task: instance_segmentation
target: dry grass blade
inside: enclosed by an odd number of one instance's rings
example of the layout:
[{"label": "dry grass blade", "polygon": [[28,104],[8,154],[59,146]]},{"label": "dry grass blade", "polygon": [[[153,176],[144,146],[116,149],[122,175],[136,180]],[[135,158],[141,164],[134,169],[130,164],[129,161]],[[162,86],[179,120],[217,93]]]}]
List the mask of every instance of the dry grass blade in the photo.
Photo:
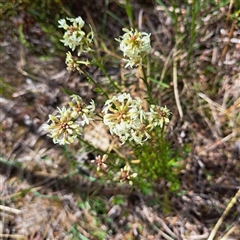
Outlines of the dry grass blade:
[{"label": "dry grass blade", "polygon": [[199,96],[211,105],[218,109],[220,111],[222,107],[221,106],[221,105],[213,101],[208,97],[204,94],[200,92],[201,93],[198,93]]},{"label": "dry grass blade", "polygon": [[240,190],[238,190],[238,191],[232,199],[225,210],[220,218],[213,229],[208,239],[209,240],[213,240],[219,228],[223,222],[224,218],[226,217],[230,210],[234,205],[237,201],[238,197],[240,197]]},{"label": "dry grass blade", "polygon": [[[161,224],[164,230],[171,236],[175,238],[177,238],[176,233],[175,235],[172,231],[162,219],[158,217],[155,218],[161,223]],[[168,238],[173,239],[171,237]],[[163,235],[162,235],[162,236],[166,237]]]},{"label": "dry grass blade", "polygon": [[234,225],[234,226],[230,228],[226,234],[220,239],[222,240],[228,240],[230,235],[232,234],[237,227],[237,225]]},{"label": "dry grass blade", "polygon": [[1,210],[12,213],[16,214],[20,214],[21,212],[21,210],[16,209],[1,205],[0,206],[0,210]]},{"label": "dry grass blade", "polygon": [[177,53],[175,48],[173,54],[173,80],[174,90],[174,94],[175,98],[178,111],[181,119],[183,118],[183,113],[180,101],[178,89],[177,76],[177,55],[176,57]]},{"label": "dry grass blade", "polygon": [[25,236],[17,234],[0,234],[0,238],[3,239],[19,239],[17,240],[21,239],[25,239]]},{"label": "dry grass blade", "polygon": [[232,133],[218,141],[210,146],[208,146],[206,147],[206,151],[209,151],[214,149],[223,143],[227,142],[228,141],[232,138],[236,136],[236,132],[232,132]]},{"label": "dry grass blade", "polygon": [[160,235],[166,239],[168,240],[172,240],[172,237],[169,236],[165,233],[159,229],[158,230]]},{"label": "dry grass blade", "polygon": [[[231,27],[230,31],[228,35],[228,40],[223,49],[221,56],[221,62],[223,59],[226,55],[229,45],[231,37],[232,37],[236,22],[235,20],[234,20]],[[232,8],[234,3],[234,0],[231,0],[229,4],[229,9],[227,14],[226,23],[226,25],[230,17]]]}]

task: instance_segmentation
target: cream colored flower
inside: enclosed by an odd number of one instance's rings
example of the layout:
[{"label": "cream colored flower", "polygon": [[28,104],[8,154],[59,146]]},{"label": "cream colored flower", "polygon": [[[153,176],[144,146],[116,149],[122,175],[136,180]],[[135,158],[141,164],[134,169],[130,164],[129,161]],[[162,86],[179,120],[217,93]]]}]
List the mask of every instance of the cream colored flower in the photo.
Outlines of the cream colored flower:
[{"label": "cream colored flower", "polygon": [[72,23],[71,24],[67,24],[66,20],[62,19],[58,21],[59,25],[59,28],[64,28],[65,32],[61,41],[62,42],[63,42],[65,46],[68,46],[73,52],[76,48],[77,50],[77,55],[80,56],[83,52],[87,52],[91,51],[91,47],[90,46],[93,40],[94,34],[90,25],[90,31],[91,32],[87,33],[83,30],[85,23],[81,17],[76,17],[78,18],[67,18],[67,20]]},{"label": "cream colored flower", "polygon": [[117,96],[113,96],[112,99],[107,100],[104,107],[103,111],[104,117],[103,115],[103,120],[104,124],[108,126],[111,134],[115,134],[119,137],[121,142],[124,143],[130,138],[132,129],[138,127],[141,123],[145,117],[145,113],[142,109],[142,102],[139,98],[133,99],[128,93],[124,93]]},{"label": "cream colored flower", "polygon": [[120,36],[120,38],[116,40],[121,43],[120,44],[120,49],[123,53],[123,56],[127,58],[124,60],[128,63],[124,66],[127,67],[129,66],[132,67],[135,65],[137,66],[142,64],[142,60],[145,56],[147,54],[151,51],[150,38],[151,33],[150,35],[144,32],[140,32],[137,30],[132,30],[134,29],[129,30],[125,28],[123,28],[124,33],[125,32],[123,36]]},{"label": "cream colored flower", "polygon": [[123,93],[117,96],[114,96],[110,99],[106,101],[103,111],[103,123],[108,126],[111,134],[113,135],[117,135],[122,143],[123,144],[128,140],[133,141],[141,145],[147,140],[151,138],[151,132],[155,127],[159,126],[162,128],[165,124],[169,122],[170,111],[166,107],[162,107],[155,105],[151,105],[150,112],[145,112],[142,108],[142,101],[139,97],[134,99],[127,93]]},{"label": "cream colored flower", "polygon": [[74,118],[79,118],[81,119],[80,123],[83,127],[85,124],[89,124],[90,121],[94,119],[95,113],[95,104],[93,100],[92,99],[89,105],[87,105],[85,104],[80,96],[76,95],[73,95],[71,96],[72,100],[69,104],[69,105],[71,108],[71,116]]},{"label": "cream colored flower", "polygon": [[137,124],[139,125],[133,129],[132,128],[131,135],[131,136],[129,140],[133,140],[137,143],[141,145],[147,140],[151,138],[150,131],[150,125],[146,125],[142,123],[141,124]]},{"label": "cream colored flower", "polygon": [[42,127],[46,130],[50,132],[49,133],[48,136],[52,138],[54,143],[59,143],[57,144],[63,145],[72,143],[77,136],[81,135],[82,131],[82,128],[76,123],[75,119],[71,116],[71,112],[70,110],[63,107],[62,109],[58,108],[58,115],[54,116],[53,115],[49,115],[49,120],[47,121],[51,123],[50,124],[46,124]]},{"label": "cream colored flower", "polygon": [[97,166],[97,171],[100,171],[100,169],[106,169],[107,167],[106,162],[105,164],[107,157],[108,159],[108,155],[106,154],[102,155],[104,156],[98,155],[99,156],[95,157],[95,160],[91,160],[91,162],[95,163]]},{"label": "cream colored flower", "polygon": [[132,179],[137,177],[137,173],[133,173],[131,174],[130,175],[131,169],[129,165],[127,165],[123,168],[121,168],[120,173],[120,182],[123,183],[127,182],[128,183],[131,185],[133,184]]},{"label": "cream colored flower", "polygon": [[170,120],[169,119],[171,113],[169,109],[165,106],[166,107],[162,107],[155,105],[151,105],[150,110],[151,111],[146,114],[150,117],[149,118],[150,123],[151,121],[152,127],[160,126],[161,128],[165,125],[163,124],[169,123]]},{"label": "cream colored flower", "polygon": [[66,54],[66,58],[65,62],[67,66],[67,70],[70,71],[76,71],[76,70],[80,73],[82,73],[83,72],[80,67],[82,65],[86,65],[86,66],[90,64],[90,62],[88,60],[84,61],[79,61],[78,59],[74,59],[74,58],[71,53],[72,52],[67,52]]}]

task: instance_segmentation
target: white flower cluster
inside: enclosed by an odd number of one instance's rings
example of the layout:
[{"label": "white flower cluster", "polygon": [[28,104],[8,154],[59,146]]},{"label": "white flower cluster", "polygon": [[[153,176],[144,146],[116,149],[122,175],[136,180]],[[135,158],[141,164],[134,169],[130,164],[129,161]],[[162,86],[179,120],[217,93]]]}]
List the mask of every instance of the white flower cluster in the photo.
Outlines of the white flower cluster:
[{"label": "white flower cluster", "polygon": [[72,100],[69,104],[70,108],[62,107],[62,109],[58,108],[58,113],[56,116],[50,115],[49,116],[48,124],[43,125],[44,130],[49,132],[48,136],[52,138],[54,143],[59,143],[57,144],[63,145],[73,143],[74,139],[81,135],[83,131],[83,126],[91,121],[95,115],[94,110],[95,112],[95,104],[93,100],[90,103],[90,105],[87,105],[83,102],[81,97],[76,95],[71,95]]},{"label": "white flower cluster", "polygon": [[154,128],[155,127],[160,126],[162,128],[163,128],[165,124],[169,123],[170,110],[165,106],[166,107],[162,107],[155,105],[151,105],[150,110],[149,114],[148,112],[149,120]]},{"label": "white flower cluster", "polygon": [[48,131],[49,132],[48,136],[52,138],[54,143],[58,143],[59,145],[63,145],[73,143],[74,139],[79,135],[81,135],[82,131],[83,131],[81,127],[77,124],[73,118],[72,118],[70,109],[66,109],[64,106],[62,109],[58,108],[58,112],[57,116],[49,115],[49,121],[48,119],[49,124],[44,124],[43,126],[44,130]]},{"label": "white flower cluster", "polygon": [[67,18],[71,24],[69,26],[64,18],[58,21],[59,23],[59,28],[64,28],[65,32],[61,41],[65,44],[64,45],[69,47],[72,51],[77,51],[77,55],[78,57],[74,57],[71,52],[67,52],[65,61],[67,66],[67,70],[69,71],[73,71],[77,70],[80,74],[81,73],[83,72],[80,67],[82,65],[89,65],[90,63],[89,61],[84,59],[80,60],[78,58],[83,53],[87,53],[93,50],[90,47],[93,41],[94,34],[90,25],[90,31],[91,32],[87,33],[83,30],[85,23],[81,17],[80,16],[76,18]]},{"label": "white flower cluster", "polygon": [[95,102],[92,100],[91,100],[89,105],[86,105],[83,101],[81,97],[77,95],[73,95],[71,96],[72,100],[69,104],[70,107],[72,112],[71,115],[74,119],[75,118],[81,119],[80,124],[83,126],[87,124],[92,120],[94,120],[95,114]]},{"label": "white flower cluster", "polygon": [[135,65],[137,66],[142,64],[142,61],[143,57],[151,51],[150,38],[150,34],[144,32],[140,32],[137,30],[132,30],[134,29],[129,30],[125,28],[121,29],[126,33],[118,39],[116,39],[120,44],[120,49],[123,53],[123,56],[128,58],[124,60],[128,63],[124,66],[126,67],[130,66],[131,68]]},{"label": "white flower cluster", "polygon": [[88,33],[86,33],[83,29],[85,23],[81,17],[80,16],[76,18],[66,18],[73,24],[69,25],[68,25],[65,19],[61,19],[58,21],[59,25],[59,28],[63,28],[65,31],[63,38],[60,42],[63,42],[65,46],[68,46],[73,52],[77,47],[77,53],[79,57],[83,52],[87,52],[91,51],[90,44],[91,44],[93,40],[94,34],[92,30]]},{"label": "white flower cluster", "polygon": [[136,173],[130,173],[131,171],[131,169],[129,165],[125,165],[125,167],[123,168],[121,168],[120,173],[120,182],[123,183],[127,182],[131,185],[133,185],[133,183],[132,179],[137,177],[138,174]]},{"label": "white flower cluster", "polygon": [[147,139],[151,138],[150,132],[154,127],[158,126],[163,127],[165,123],[169,123],[169,118],[170,112],[167,108],[163,108],[156,105],[151,105],[150,112],[145,112],[142,108],[142,100],[139,98],[133,99],[128,93],[124,93],[117,96],[113,96],[112,99],[107,100],[104,107],[103,112],[103,120],[104,124],[108,126],[111,134],[117,135],[122,143],[123,145],[127,140],[131,141],[133,140],[137,143],[142,145]]}]

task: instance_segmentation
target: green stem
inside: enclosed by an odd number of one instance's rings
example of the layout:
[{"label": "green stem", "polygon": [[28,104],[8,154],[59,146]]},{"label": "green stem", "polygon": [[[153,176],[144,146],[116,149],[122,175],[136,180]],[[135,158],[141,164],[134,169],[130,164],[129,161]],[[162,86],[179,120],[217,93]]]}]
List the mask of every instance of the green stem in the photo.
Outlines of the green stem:
[{"label": "green stem", "polygon": [[131,4],[130,0],[125,0],[125,6],[126,6],[125,10],[128,16],[130,27],[133,28],[134,26],[133,14],[132,7],[132,2]]},{"label": "green stem", "polygon": [[90,143],[89,142],[84,140],[80,135],[78,138],[78,140],[84,144],[85,145],[91,148],[92,150],[93,148],[95,152],[96,151],[101,152],[101,154],[107,154],[107,152],[100,149],[99,148],[97,149]]},{"label": "green stem", "polygon": [[[116,158],[115,154],[107,151],[102,150],[99,148],[94,147],[90,142],[86,141],[80,137],[78,137],[78,140],[91,149],[92,149],[98,153],[99,156],[99,154],[103,155],[106,154],[108,155],[108,159],[116,159]],[[109,170],[112,169],[117,169],[115,168],[119,166],[117,165],[113,162],[113,163],[110,161],[108,161],[107,165],[109,166]],[[120,159],[124,162],[126,162],[126,159],[120,156],[116,153],[119,159]]]},{"label": "green stem", "polygon": [[107,94],[97,82],[84,70],[82,70],[84,74],[87,78],[89,80],[95,85],[97,89],[101,90],[101,92],[108,100],[109,98]]},{"label": "green stem", "polygon": [[96,64],[99,68],[104,74],[108,79],[109,81],[114,87],[115,88],[120,92],[122,92],[121,90],[111,78],[110,76],[105,69],[99,60],[93,55],[92,55],[94,59],[96,62]]},{"label": "green stem", "polygon": [[148,81],[147,78],[147,76],[145,68],[142,66],[142,68],[143,78],[142,78],[147,89],[148,99],[149,97],[150,103],[154,103],[152,96],[152,91],[150,90],[152,90],[151,86]]},{"label": "green stem", "polygon": [[163,134],[164,134],[165,120],[163,123],[163,125],[161,129],[161,138],[165,137],[164,136]]}]

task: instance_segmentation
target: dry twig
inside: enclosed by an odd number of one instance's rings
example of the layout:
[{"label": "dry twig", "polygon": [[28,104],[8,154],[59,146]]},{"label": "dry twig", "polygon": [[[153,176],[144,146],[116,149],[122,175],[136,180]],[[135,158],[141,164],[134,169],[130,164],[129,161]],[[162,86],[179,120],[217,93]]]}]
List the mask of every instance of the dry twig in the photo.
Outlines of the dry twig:
[{"label": "dry twig", "polygon": [[1,210],[12,213],[16,214],[20,214],[21,212],[21,210],[16,209],[1,205],[0,206],[0,210]]},{"label": "dry twig", "polygon": [[209,240],[213,240],[219,228],[223,222],[224,218],[226,217],[230,210],[234,205],[236,202],[238,197],[240,197],[240,190],[238,190],[238,191],[232,199],[225,210],[220,218],[213,229],[208,239]]},{"label": "dry twig", "polygon": [[177,59],[176,55],[177,55],[176,49],[174,49],[173,56],[173,77],[174,93],[177,107],[181,120],[183,116],[183,113],[182,108],[180,102],[178,89],[177,76]]}]

